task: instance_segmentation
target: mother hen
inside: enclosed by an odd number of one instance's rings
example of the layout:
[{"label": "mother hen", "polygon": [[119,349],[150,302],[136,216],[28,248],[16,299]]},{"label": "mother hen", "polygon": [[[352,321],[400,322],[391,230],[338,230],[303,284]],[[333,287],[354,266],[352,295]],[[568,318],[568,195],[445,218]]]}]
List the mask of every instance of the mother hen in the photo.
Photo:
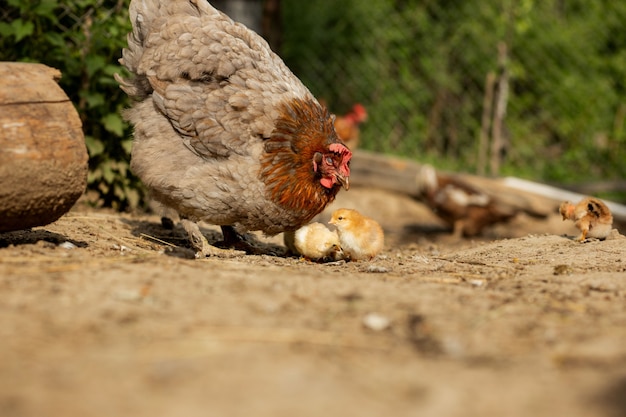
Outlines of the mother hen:
[{"label": "mother hen", "polygon": [[132,0],[129,9],[133,30],[128,36],[128,48],[124,49],[120,61],[134,76],[127,79],[115,75],[121,87],[135,102],[125,115],[135,128],[130,167],[151,191],[154,198],[180,214],[183,224],[198,255],[223,255],[228,252],[209,245],[196,222],[201,221],[221,226],[225,242],[232,247],[243,231],[259,230],[271,235],[288,230],[294,230],[307,223],[333,201],[341,186],[348,190],[351,152],[338,138],[333,127],[333,118],[293,74],[260,36],[215,9],[204,0]]}]

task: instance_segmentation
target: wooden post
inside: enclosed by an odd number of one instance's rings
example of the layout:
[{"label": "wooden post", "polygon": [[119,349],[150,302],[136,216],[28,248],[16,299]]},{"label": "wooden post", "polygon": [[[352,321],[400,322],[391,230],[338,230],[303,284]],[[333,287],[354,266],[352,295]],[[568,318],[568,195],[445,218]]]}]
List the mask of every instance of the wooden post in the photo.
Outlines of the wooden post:
[{"label": "wooden post", "polygon": [[485,88],[485,92],[483,102],[483,109],[481,123],[481,129],[479,139],[477,163],[477,174],[482,176],[487,173],[488,143],[489,141],[493,108],[493,100],[495,81],[496,75],[491,71],[486,75]]},{"label": "wooden post", "polygon": [[500,169],[502,154],[505,146],[504,133],[504,121],[506,114],[508,99],[509,88],[508,81],[508,57],[507,44],[501,41],[498,45],[498,57],[500,73],[498,77],[497,85],[496,100],[492,128],[491,161],[490,165],[491,171],[491,175],[498,176]]}]

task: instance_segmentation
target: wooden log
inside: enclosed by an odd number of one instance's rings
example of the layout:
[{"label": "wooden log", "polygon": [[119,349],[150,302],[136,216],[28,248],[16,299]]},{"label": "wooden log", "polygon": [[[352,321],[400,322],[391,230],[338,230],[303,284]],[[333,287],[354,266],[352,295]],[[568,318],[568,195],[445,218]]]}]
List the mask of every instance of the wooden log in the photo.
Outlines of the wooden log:
[{"label": "wooden log", "polygon": [[80,119],[72,103],[56,82],[61,76],[60,71],[41,64],[2,62],[0,66],[0,232],[24,229],[47,224],[56,220],[68,211],[84,191],[87,183],[88,157]]},{"label": "wooden log", "polygon": [[[421,199],[421,194],[417,180],[422,164],[405,159],[368,152],[360,150],[356,150],[351,161],[351,184],[379,188],[408,195],[417,199]],[[498,180],[473,175],[443,172],[444,174],[456,177],[480,190],[517,210],[525,211],[529,214],[541,217],[546,216],[553,207],[546,207],[544,199],[525,194],[515,190],[510,190]]]},{"label": "wooden log", "polygon": [[[535,217],[543,217],[557,212],[559,204],[564,200],[580,201],[583,195],[511,177],[501,178],[491,178],[468,174],[442,172],[448,175],[452,175],[477,188],[501,202]],[[351,174],[350,179],[351,185],[378,188],[407,195],[417,199],[421,199],[416,179],[422,164],[406,159],[378,154],[356,149],[351,162]],[[626,206],[605,200],[617,222],[626,222]]]}]

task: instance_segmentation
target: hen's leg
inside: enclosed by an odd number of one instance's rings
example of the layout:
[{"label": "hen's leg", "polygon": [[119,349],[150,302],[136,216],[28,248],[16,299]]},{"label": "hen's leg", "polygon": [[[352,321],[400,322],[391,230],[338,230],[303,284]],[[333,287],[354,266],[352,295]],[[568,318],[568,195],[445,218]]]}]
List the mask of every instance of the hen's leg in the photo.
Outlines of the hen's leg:
[{"label": "hen's leg", "polygon": [[174,222],[170,217],[162,216],[161,219],[161,224],[163,228],[169,230],[173,230],[174,228]]},{"label": "hen's leg", "polygon": [[224,241],[219,245],[229,248],[233,248],[242,251],[244,251],[248,254],[254,254],[258,255],[269,254],[274,254],[269,248],[265,247],[251,235],[243,235],[239,233],[231,226],[221,226]]},{"label": "hen's leg", "polygon": [[227,257],[232,257],[241,255],[244,253],[238,251],[221,249],[214,246],[210,245],[205,237],[201,232],[198,224],[188,219],[181,219],[181,224],[188,235],[192,246],[196,251],[196,258],[201,258],[210,256]]},{"label": "hen's leg", "polygon": [[236,246],[242,242],[245,241],[245,237],[240,234],[231,226],[220,226],[222,231],[223,237],[223,242],[224,246],[232,247]]}]

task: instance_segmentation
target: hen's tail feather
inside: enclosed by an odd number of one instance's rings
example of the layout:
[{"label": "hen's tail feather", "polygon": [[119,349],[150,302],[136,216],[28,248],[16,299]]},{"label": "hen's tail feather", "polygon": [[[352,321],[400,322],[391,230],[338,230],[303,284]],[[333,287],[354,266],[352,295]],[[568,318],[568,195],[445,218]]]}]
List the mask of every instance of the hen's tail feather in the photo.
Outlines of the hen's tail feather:
[{"label": "hen's tail feather", "polygon": [[120,87],[131,97],[141,100],[151,93],[153,89],[145,75],[139,72],[139,67],[144,49],[144,42],[153,30],[155,25],[162,24],[168,16],[180,15],[199,16],[203,15],[222,14],[214,8],[205,0],[130,0],[129,12],[132,30],[127,37],[128,47],[122,50],[122,58],[118,61],[134,75],[127,79],[116,74],[115,79],[120,83]]}]

